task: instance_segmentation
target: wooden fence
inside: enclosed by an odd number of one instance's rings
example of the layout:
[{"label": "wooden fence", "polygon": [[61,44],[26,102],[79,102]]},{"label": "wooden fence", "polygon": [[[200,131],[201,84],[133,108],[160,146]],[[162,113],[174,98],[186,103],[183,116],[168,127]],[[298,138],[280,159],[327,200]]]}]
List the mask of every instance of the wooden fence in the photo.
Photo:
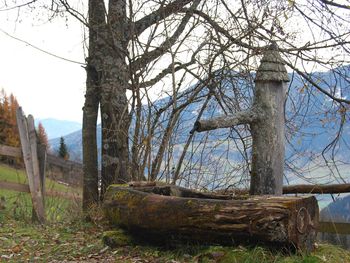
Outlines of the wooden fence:
[{"label": "wooden fence", "polygon": [[66,161],[53,155],[47,154],[45,146],[38,144],[34,123],[34,118],[30,115],[26,119],[21,108],[17,109],[17,124],[20,136],[21,148],[0,145],[0,155],[23,159],[28,180],[28,184],[23,184],[4,181],[0,181],[0,188],[14,191],[31,193],[33,208],[33,218],[43,224],[46,220],[45,215],[44,196],[53,196],[71,199],[82,199],[79,193],[67,193],[45,189],[45,174],[47,165],[51,165],[65,169],[71,170],[73,169],[82,171],[82,165],[71,161]]}]

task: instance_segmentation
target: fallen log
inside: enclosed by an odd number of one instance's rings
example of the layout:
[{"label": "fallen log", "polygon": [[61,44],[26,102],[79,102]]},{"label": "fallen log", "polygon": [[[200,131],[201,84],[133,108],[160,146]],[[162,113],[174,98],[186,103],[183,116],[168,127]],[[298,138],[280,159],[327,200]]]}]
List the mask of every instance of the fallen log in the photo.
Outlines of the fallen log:
[{"label": "fallen log", "polygon": [[319,210],[315,197],[250,196],[240,200],[225,200],[202,198],[176,197],[176,191],[167,193],[155,194],[160,188],[154,187],[154,192],[149,190],[153,187],[147,187],[147,192],[140,191],[142,187],[135,188],[112,185],[107,190],[104,201],[104,210],[111,223],[115,224],[128,230],[134,235],[147,237],[149,241],[160,240],[181,239],[203,243],[236,244],[243,243],[273,245],[291,247],[308,251],[313,250],[317,231]]}]

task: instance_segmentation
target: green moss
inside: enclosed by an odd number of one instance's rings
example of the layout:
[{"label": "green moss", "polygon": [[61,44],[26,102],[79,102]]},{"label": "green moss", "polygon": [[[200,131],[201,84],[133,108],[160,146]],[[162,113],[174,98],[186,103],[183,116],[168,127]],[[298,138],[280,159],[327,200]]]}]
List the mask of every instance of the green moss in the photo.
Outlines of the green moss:
[{"label": "green moss", "polygon": [[217,246],[204,248],[197,254],[196,258],[201,262],[236,263],[244,262],[245,263],[319,263],[323,262],[332,263],[336,263],[343,262],[350,263],[350,253],[342,248],[326,244],[321,244],[315,251],[309,254],[297,253],[284,253],[260,247],[249,248],[241,246],[237,247],[225,247]]},{"label": "green moss", "polygon": [[130,245],[132,244],[132,240],[130,236],[125,233],[126,232],[121,229],[116,229],[118,230],[108,231],[104,232],[103,237],[102,239],[104,244],[112,248],[113,248]]},{"label": "green moss", "polygon": [[216,204],[214,208],[214,212],[215,210],[216,212],[220,210],[221,209],[221,205],[220,204]]}]

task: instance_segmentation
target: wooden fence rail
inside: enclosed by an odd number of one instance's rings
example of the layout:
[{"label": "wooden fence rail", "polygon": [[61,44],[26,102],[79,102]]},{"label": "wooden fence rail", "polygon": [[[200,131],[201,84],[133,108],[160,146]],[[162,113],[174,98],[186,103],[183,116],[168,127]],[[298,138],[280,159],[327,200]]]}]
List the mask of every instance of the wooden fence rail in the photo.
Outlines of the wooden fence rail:
[{"label": "wooden fence rail", "polygon": [[20,148],[13,147],[9,146],[3,145],[0,144],[0,155],[12,157],[18,158],[22,158],[22,153]]},{"label": "wooden fence rail", "polygon": [[330,233],[339,234],[350,235],[350,223],[346,223],[330,222],[319,222],[319,232],[324,233]]},{"label": "wooden fence rail", "polygon": [[[11,190],[13,191],[26,193],[30,193],[30,189],[28,184],[24,184],[11,182],[7,181],[0,181],[0,189]],[[67,199],[76,200],[81,200],[81,198],[82,198],[80,193],[76,193],[64,192],[60,191],[48,190],[46,188],[45,195],[46,196],[55,197],[59,197]]]},{"label": "wooden fence rail", "polygon": [[[66,169],[72,170],[73,169],[82,169],[82,164],[75,162],[63,159],[51,154],[47,154],[46,164],[52,165]],[[20,192],[30,193],[30,189],[28,184],[22,184],[13,182],[5,181],[0,180],[0,189],[4,189],[9,190]],[[0,144],[0,156],[5,156],[17,158],[23,158],[21,148],[3,145]],[[82,198],[81,194],[77,193],[59,192],[61,191],[46,190],[45,195],[55,197],[60,197],[68,199],[78,200]]]},{"label": "wooden fence rail", "polygon": [[[49,164],[61,167],[62,168],[70,169],[74,168],[78,169],[82,169],[82,165],[83,164],[68,160],[65,160],[52,154],[48,153],[47,152],[47,156],[46,163]],[[21,148],[3,145],[0,144],[0,155],[12,157],[17,158],[23,158],[21,150]]]}]

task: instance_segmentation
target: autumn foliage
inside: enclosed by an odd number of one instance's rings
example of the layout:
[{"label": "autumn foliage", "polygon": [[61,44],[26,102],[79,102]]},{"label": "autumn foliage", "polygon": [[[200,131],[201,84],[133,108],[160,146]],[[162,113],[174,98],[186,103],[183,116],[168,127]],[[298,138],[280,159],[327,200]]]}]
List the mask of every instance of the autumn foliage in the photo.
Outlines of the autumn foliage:
[{"label": "autumn foliage", "polygon": [[41,122],[39,122],[37,130],[37,133],[38,143],[45,145],[48,150],[50,146],[49,147],[48,137],[45,129]]},{"label": "autumn foliage", "polygon": [[16,117],[16,111],[19,106],[16,98],[13,94],[7,95],[3,89],[0,92],[0,144],[2,144],[10,146],[19,147],[20,143],[19,134],[17,126]]}]

